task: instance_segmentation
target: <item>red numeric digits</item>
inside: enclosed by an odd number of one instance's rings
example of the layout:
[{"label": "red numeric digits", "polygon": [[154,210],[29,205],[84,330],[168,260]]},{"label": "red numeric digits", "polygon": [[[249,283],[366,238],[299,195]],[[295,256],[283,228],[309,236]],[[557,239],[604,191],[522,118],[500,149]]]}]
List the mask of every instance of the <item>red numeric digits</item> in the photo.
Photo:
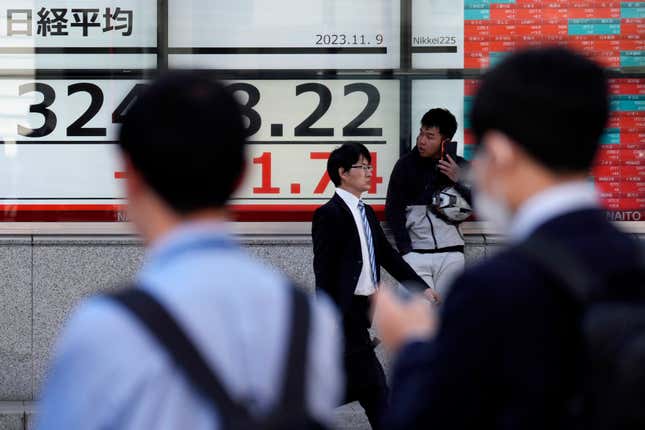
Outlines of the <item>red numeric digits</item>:
[{"label": "red numeric digits", "polygon": [[[370,194],[375,194],[377,191],[377,186],[383,182],[383,178],[378,176],[377,169],[377,161],[378,157],[376,152],[371,152],[373,170],[372,175],[371,189],[367,192]],[[323,194],[331,181],[331,180],[327,172],[325,170],[324,174],[318,183],[314,190],[314,194]],[[326,160],[329,158],[330,152],[310,152],[310,159],[315,160]]]},{"label": "red numeric digits", "polygon": [[[331,181],[331,180],[327,172],[325,170],[324,174],[318,183],[314,190],[314,194],[323,194],[325,190]],[[329,158],[330,152],[310,152],[310,159],[315,160],[326,160]]]},{"label": "red numeric digits", "polygon": [[378,176],[377,169],[377,152],[370,152],[372,160],[371,161],[371,165],[373,166],[371,186],[370,190],[367,192],[370,194],[375,194],[377,191],[377,186],[383,182],[383,178]]},{"label": "red numeric digits", "polygon": [[272,154],[269,152],[264,152],[261,156],[253,159],[253,164],[257,164],[261,166],[262,171],[261,176],[261,187],[253,187],[253,194],[280,194],[280,188],[271,186],[272,162]]}]

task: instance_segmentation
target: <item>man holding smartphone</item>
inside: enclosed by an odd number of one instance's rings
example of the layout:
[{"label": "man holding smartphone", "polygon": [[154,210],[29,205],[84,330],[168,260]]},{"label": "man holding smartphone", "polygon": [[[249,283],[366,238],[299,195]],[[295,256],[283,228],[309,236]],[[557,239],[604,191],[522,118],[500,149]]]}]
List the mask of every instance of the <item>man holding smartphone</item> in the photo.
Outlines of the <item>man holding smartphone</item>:
[{"label": "man holding smartphone", "polygon": [[399,251],[407,263],[442,297],[446,295],[451,282],[464,268],[464,240],[459,225],[461,220],[448,217],[435,203],[440,192],[449,192],[460,197],[470,205],[470,190],[461,182],[463,178],[462,169],[467,164],[466,160],[456,155],[456,143],[451,141],[457,129],[457,120],[449,110],[435,107],[424,114],[416,144],[411,152],[401,157],[394,167],[389,184],[386,205],[386,216],[388,224],[393,233]]}]

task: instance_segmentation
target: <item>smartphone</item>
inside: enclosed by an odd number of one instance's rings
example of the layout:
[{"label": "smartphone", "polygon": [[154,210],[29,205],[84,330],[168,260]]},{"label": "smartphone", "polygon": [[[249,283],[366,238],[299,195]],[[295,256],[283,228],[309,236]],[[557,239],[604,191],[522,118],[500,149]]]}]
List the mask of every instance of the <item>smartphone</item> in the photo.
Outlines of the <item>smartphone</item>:
[{"label": "smartphone", "polygon": [[449,155],[452,159],[456,161],[457,153],[457,143],[456,141],[452,141],[444,144],[442,148],[442,152],[441,157],[443,160],[448,161],[448,159],[447,155]]}]

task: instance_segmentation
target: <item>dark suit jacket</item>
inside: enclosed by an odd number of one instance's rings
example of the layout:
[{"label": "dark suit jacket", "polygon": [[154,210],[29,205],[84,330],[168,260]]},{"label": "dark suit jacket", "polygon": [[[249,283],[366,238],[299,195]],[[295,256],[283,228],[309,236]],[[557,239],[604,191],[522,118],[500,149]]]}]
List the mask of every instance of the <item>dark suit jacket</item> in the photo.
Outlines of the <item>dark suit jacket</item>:
[{"label": "dark suit jacket", "polygon": [[[510,248],[468,270],[455,282],[442,310],[440,331],[431,342],[417,342],[406,345],[400,353],[394,368],[391,403],[384,427],[390,429],[430,428],[435,429],[548,429],[573,428],[565,410],[578,382],[584,361],[578,324],[581,310],[564,293],[564,286],[557,287],[558,281],[516,248]],[[643,274],[637,270],[639,254],[637,242],[608,223],[600,210],[582,210],[554,218],[543,225],[534,233],[557,241],[564,246],[600,278],[605,280],[602,293],[606,299],[631,299],[637,297],[637,285],[644,283]]]},{"label": "dark suit jacket", "polygon": [[[312,226],[312,233],[314,249],[314,269],[316,281],[316,289],[324,291],[334,300],[343,315],[347,314],[362,268],[363,263],[358,231],[352,214],[349,208],[337,193],[330,200],[315,211]],[[400,256],[389,243],[373,210],[369,205],[365,205],[367,218],[372,232],[378,278],[380,281],[380,266],[384,267],[392,276],[400,282],[411,281],[422,289],[429,287]],[[369,260],[364,263],[369,265]]]}]

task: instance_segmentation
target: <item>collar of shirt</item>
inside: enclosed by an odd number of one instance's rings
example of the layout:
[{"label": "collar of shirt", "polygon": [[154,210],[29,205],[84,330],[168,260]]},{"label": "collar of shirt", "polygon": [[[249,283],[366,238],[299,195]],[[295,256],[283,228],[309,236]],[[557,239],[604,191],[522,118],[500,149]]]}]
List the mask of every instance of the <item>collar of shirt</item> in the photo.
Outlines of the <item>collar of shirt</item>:
[{"label": "collar of shirt", "polygon": [[550,220],[566,213],[581,209],[599,207],[598,198],[593,185],[585,181],[573,181],[564,184],[551,187],[529,198],[517,211],[511,224],[510,237],[512,241],[518,242],[526,238],[540,226]]},{"label": "collar of shirt", "polygon": [[356,209],[358,208],[358,204],[360,199],[351,193],[341,188],[336,188],[335,192],[339,195],[348,206],[348,207],[352,209]]},{"label": "collar of shirt", "polygon": [[193,221],[183,223],[153,242],[147,250],[141,272],[145,272],[158,264],[165,264],[166,260],[186,249],[197,249],[202,248],[204,244],[213,243],[219,243],[226,247],[236,246],[227,223],[223,221]]}]

